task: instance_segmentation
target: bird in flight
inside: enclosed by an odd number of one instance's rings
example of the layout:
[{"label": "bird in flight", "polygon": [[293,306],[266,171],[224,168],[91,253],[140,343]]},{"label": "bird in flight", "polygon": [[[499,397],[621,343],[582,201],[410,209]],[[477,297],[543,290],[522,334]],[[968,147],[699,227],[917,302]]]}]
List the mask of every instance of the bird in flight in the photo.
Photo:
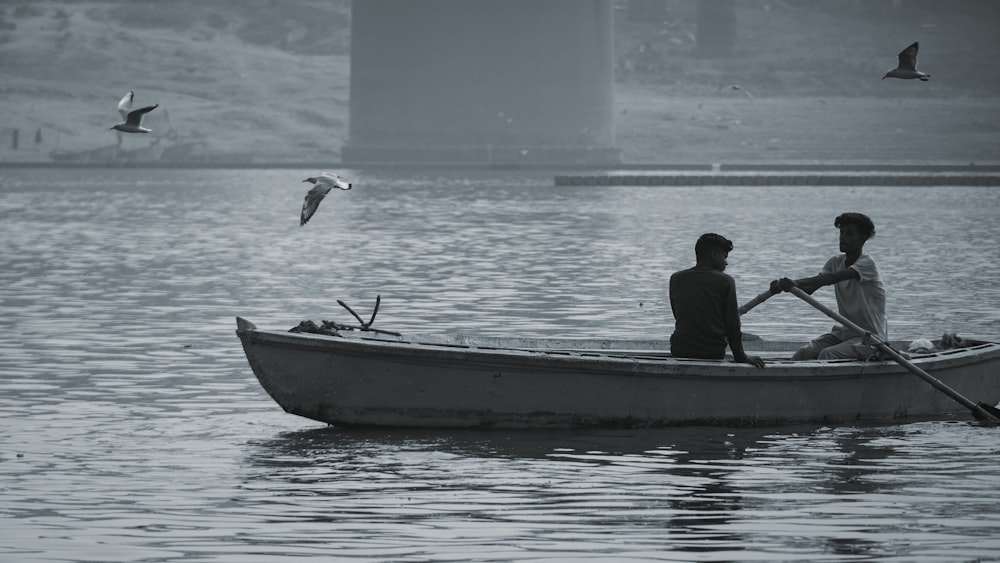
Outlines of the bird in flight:
[{"label": "bird in flight", "polygon": [[132,107],[134,92],[130,90],[118,103],[117,108],[124,122],[113,126],[110,129],[116,130],[127,133],[147,133],[152,131],[142,126],[141,122],[145,114],[146,114],[158,107],[158,104],[148,106],[133,110]]},{"label": "bird in flight", "polygon": [[320,203],[329,192],[333,189],[348,190],[352,189],[352,184],[345,181],[338,175],[326,172],[318,176],[306,178],[303,182],[309,182],[315,184],[306,194],[301,213],[300,222],[300,226],[306,224],[316,211]]},{"label": "bird in flight", "polygon": [[922,81],[927,81],[930,75],[916,70],[916,62],[919,43],[914,42],[898,54],[898,66],[886,72],[882,79],[888,78],[911,79],[919,79]]}]

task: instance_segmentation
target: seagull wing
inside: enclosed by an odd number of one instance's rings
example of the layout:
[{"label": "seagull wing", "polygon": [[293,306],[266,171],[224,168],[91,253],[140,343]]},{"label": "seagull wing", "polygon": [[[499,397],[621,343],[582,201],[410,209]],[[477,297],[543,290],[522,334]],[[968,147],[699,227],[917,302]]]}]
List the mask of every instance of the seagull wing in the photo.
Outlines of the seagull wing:
[{"label": "seagull wing", "polygon": [[133,98],[134,93],[131,91],[121,98],[117,105],[118,111],[123,119],[127,119],[128,115],[131,110]]},{"label": "seagull wing", "polygon": [[300,222],[300,226],[307,223],[317,210],[320,203],[331,189],[325,186],[317,185],[308,192],[305,197],[301,213]]},{"label": "seagull wing", "polygon": [[898,54],[898,68],[902,70],[916,71],[916,61],[919,45],[918,41],[913,43]]},{"label": "seagull wing", "polygon": [[126,122],[132,125],[139,125],[142,119],[145,114],[150,112],[158,107],[158,104],[154,104],[156,105],[148,106],[131,111],[127,113]]}]

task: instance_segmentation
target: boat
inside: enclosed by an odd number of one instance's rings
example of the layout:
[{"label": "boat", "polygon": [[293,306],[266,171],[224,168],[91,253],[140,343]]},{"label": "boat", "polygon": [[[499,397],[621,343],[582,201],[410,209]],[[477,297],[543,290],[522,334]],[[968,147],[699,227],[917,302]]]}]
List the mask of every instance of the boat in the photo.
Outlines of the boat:
[{"label": "boat", "polygon": [[[1000,343],[965,338],[955,347],[942,347],[940,338],[933,348],[909,355],[904,363],[887,359],[865,360],[792,361],[791,355],[802,343],[752,340],[745,342],[746,350],[767,360],[764,370],[726,360],[711,361],[671,357],[667,340],[617,340],[495,337],[455,334],[408,335],[362,327],[358,329],[339,327],[306,331],[264,330],[238,316],[237,331],[250,366],[265,391],[287,412],[335,426],[458,428],[658,427],[683,425],[758,426],[804,423],[845,423],[899,421],[909,419],[969,419],[968,409],[914,374],[911,368],[925,371],[956,392],[979,399],[982,406],[1000,403]],[[905,351],[907,342],[891,343]]]}]

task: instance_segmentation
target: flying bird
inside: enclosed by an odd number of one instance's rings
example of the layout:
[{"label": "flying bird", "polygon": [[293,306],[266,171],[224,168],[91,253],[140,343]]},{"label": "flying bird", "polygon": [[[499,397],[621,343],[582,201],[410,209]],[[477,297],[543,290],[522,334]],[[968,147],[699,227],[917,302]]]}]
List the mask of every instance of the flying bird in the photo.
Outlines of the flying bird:
[{"label": "flying bird", "polygon": [[118,103],[117,108],[124,122],[113,126],[110,129],[116,130],[127,133],[147,133],[152,131],[142,126],[141,122],[145,114],[146,114],[158,107],[158,104],[148,106],[133,110],[132,107],[134,92],[130,90]]},{"label": "flying bird", "polygon": [[898,66],[886,72],[882,79],[888,78],[911,79],[919,79],[922,81],[927,81],[930,75],[916,70],[916,62],[919,43],[914,42],[898,54]]},{"label": "flying bird", "polygon": [[306,178],[303,182],[309,182],[315,184],[307,193],[302,208],[300,222],[300,226],[305,225],[317,210],[320,203],[332,189],[351,190],[352,184],[344,181],[339,175],[328,173],[324,173],[318,176]]}]

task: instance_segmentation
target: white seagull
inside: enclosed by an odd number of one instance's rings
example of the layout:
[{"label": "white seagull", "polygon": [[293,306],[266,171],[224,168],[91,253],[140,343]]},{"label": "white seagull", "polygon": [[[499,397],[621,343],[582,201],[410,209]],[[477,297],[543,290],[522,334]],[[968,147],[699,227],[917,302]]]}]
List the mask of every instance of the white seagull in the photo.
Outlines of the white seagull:
[{"label": "white seagull", "polygon": [[919,46],[919,42],[914,42],[898,54],[898,66],[886,72],[882,79],[888,78],[911,79],[919,79],[922,81],[927,81],[930,75],[916,70],[916,60]]},{"label": "white seagull", "polygon": [[303,182],[309,182],[315,184],[306,195],[302,208],[300,222],[300,226],[306,224],[316,211],[320,203],[327,194],[334,188],[344,190],[348,190],[352,189],[352,184],[345,181],[338,175],[325,172],[318,176],[306,178]]},{"label": "white seagull", "polygon": [[117,108],[124,122],[113,126],[110,129],[116,130],[127,133],[147,133],[152,131],[142,126],[141,123],[143,116],[158,107],[158,104],[148,106],[133,110],[132,105],[134,93],[130,90],[118,103]]}]

